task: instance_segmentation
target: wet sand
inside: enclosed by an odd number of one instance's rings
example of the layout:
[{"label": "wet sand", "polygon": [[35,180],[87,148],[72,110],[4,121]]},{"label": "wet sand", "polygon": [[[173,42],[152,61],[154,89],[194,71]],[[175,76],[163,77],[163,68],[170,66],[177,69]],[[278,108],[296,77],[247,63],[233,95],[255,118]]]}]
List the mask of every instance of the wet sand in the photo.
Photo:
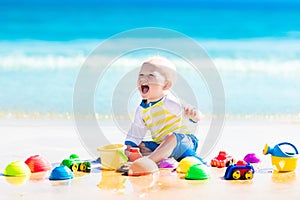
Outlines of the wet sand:
[{"label": "wet sand", "polygon": [[[229,199],[300,199],[300,193],[299,166],[294,172],[282,173],[272,172],[270,155],[263,155],[262,150],[267,142],[271,146],[284,141],[290,142],[299,147],[300,143],[299,136],[300,125],[299,121],[291,120],[228,120],[225,124],[221,138],[214,150],[204,159],[209,162],[221,150],[225,150],[237,159],[242,159],[248,153],[256,153],[262,160],[261,164],[255,166],[256,171],[252,180],[227,181],[223,179],[225,169],[211,168],[212,176],[209,180],[185,180],[181,175],[166,169],[161,169],[159,173],[140,177],[128,177],[112,171],[99,170],[100,166],[95,165],[92,173],[76,173],[74,179],[70,181],[49,181],[46,174],[33,174],[29,179],[0,176],[0,183],[1,199],[96,199],[153,199],[157,198],[164,199],[202,199],[218,199],[222,198]],[[75,129],[72,121],[56,120],[0,120],[2,137],[0,144],[0,174],[4,171],[6,165],[10,162],[17,160],[25,161],[29,156],[37,154],[42,155],[54,163],[58,163],[72,153],[77,153],[82,159],[93,159],[83,147]],[[123,137],[111,137],[112,142],[117,143],[122,142]],[[208,129],[208,123],[203,123],[203,130]]]}]

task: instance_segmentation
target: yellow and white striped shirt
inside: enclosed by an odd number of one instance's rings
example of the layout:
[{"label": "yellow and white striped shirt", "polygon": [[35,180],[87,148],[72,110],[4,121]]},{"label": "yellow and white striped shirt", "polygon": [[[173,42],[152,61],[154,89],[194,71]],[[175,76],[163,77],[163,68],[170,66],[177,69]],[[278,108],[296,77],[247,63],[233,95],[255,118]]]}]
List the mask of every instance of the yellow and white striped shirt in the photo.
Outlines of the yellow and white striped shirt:
[{"label": "yellow and white striped shirt", "polygon": [[179,100],[170,94],[168,94],[159,101],[151,104],[147,104],[147,107],[143,106],[143,103],[137,108],[134,120],[128,133],[125,141],[130,141],[138,145],[142,142],[148,130],[150,131],[153,141],[160,144],[168,134],[174,132],[180,134],[191,134],[187,127],[183,122],[183,107]]}]

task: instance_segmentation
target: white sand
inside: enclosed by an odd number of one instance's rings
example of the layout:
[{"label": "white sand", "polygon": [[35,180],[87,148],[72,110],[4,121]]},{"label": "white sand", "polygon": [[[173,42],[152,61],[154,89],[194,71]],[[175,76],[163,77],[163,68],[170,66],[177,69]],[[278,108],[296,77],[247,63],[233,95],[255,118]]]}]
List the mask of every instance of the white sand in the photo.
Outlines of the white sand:
[{"label": "white sand", "polygon": [[[257,172],[252,181],[226,181],[221,178],[224,174],[224,169],[212,169],[212,178],[205,181],[189,181],[179,178],[177,174],[165,170],[158,175],[142,177],[125,177],[110,171],[87,174],[83,176],[77,175],[75,179],[68,184],[64,182],[54,182],[47,179],[37,180],[29,180],[18,186],[11,184],[12,180],[0,175],[0,199],[68,199],[72,198],[79,199],[101,199],[105,198],[116,199],[150,199],[159,198],[164,199],[168,198],[175,199],[197,199],[201,198],[210,199],[229,198],[238,199],[280,199],[284,198],[295,199],[300,199],[299,180],[298,176],[300,167],[293,173],[273,174],[263,170]],[[71,120],[7,120],[1,119],[0,124],[1,139],[0,144],[0,173],[2,173],[8,163],[17,160],[25,161],[29,156],[37,154],[42,155],[54,163],[61,161],[72,153],[77,153],[83,159],[90,159],[94,156],[89,155],[83,146],[77,133],[74,124]],[[270,155],[264,156],[261,152],[267,142],[271,147],[278,143],[286,141],[291,143],[300,148],[300,122],[296,120],[229,120],[225,124],[221,138],[214,150],[205,158],[209,162],[221,150],[225,150],[237,159],[242,159],[248,153],[256,153],[262,160],[260,169],[267,169],[271,167]],[[116,134],[118,129],[109,125],[104,132],[114,132],[109,136],[111,143],[121,143],[124,137]],[[209,126],[209,122],[203,122],[198,138],[203,139]]]}]

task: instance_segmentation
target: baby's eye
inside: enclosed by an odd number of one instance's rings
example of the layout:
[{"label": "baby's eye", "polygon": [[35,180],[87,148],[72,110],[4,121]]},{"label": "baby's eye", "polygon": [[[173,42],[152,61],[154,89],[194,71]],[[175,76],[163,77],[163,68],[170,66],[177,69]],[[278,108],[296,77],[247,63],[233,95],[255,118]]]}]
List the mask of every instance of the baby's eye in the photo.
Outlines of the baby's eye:
[{"label": "baby's eye", "polygon": [[155,77],[155,75],[154,74],[150,74],[148,75],[149,79],[154,79]]}]

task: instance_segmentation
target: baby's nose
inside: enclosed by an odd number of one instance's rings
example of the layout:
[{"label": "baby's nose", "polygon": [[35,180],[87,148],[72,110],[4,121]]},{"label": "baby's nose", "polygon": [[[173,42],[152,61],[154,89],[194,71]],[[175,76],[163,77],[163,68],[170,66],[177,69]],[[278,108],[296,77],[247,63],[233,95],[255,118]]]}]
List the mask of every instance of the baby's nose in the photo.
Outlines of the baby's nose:
[{"label": "baby's nose", "polygon": [[139,79],[139,83],[142,84],[148,84],[149,82],[149,81],[148,77],[144,76],[146,77],[140,77]]}]

